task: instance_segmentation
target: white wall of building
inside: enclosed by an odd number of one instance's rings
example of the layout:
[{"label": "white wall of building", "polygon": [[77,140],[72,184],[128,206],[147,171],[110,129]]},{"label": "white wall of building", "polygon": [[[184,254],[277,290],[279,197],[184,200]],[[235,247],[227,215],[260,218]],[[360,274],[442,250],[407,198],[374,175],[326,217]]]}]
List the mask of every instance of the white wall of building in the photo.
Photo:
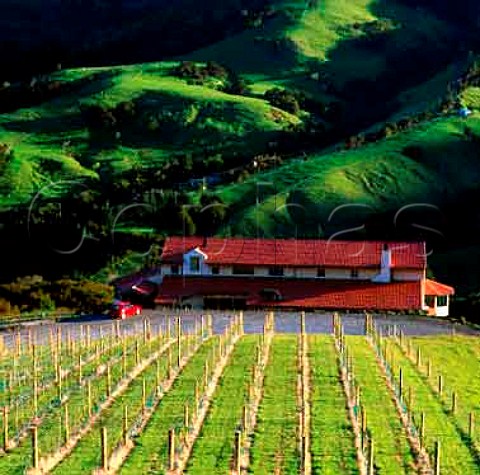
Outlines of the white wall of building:
[{"label": "white wall of building", "polygon": [[292,268],[288,270],[291,272],[292,277],[303,278],[316,278],[317,276],[317,268],[313,267],[309,268],[310,267],[301,267],[297,268]]},{"label": "white wall of building", "polygon": [[254,269],[254,274],[255,276],[259,276],[268,277],[269,275],[269,267],[261,266],[255,266]]},{"label": "white wall of building", "polygon": [[[178,266],[178,273],[183,273],[186,275],[212,275],[212,265],[208,263],[208,259],[202,258],[202,256],[191,252],[185,256],[183,266]],[[284,276],[296,278],[317,278],[317,267],[284,267]],[[325,280],[347,280],[351,279],[352,268],[325,268]],[[371,280],[374,276],[378,274],[378,269],[373,268],[363,269],[358,267],[358,277],[354,280]],[[421,273],[415,272],[404,272],[396,274],[396,280],[419,280],[421,277]],[[201,268],[200,273],[196,274],[190,271],[190,266],[189,259],[191,255],[200,257],[201,261]],[[269,277],[269,266],[254,266],[254,275],[260,277]],[[233,275],[233,266],[229,265],[219,265],[219,275],[229,276]],[[161,264],[161,275],[171,275],[174,265],[166,264]]]},{"label": "white wall of building", "polygon": [[348,280],[351,278],[351,269],[349,268],[327,268],[325,271],[325,278],[326,280],[330,279],[335,280],[337,279]]},{"label": "white wall of building", "polygon": [[392,274],[392,279],[395,281],[415,281],[422,280],[423,278],[423,271],[421,270],[409,270],[393,269]]}]

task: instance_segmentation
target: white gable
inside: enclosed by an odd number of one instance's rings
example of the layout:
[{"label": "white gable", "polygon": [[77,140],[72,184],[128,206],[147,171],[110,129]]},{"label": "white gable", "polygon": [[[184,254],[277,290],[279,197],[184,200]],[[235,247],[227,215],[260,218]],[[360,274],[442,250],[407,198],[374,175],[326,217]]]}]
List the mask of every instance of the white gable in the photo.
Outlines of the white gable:
[{"label": "white gable", "polygon": [[191,275],[204,274],[206,269],[205,261],[208,259],[208,255],[200,250],[199,248],[195,248],[184,254],[183,259],[183,275]]},{"label": "white gable", "polygon": [[184,254],[184,261],[190,258],[190,256],[199,256],[206,260],[208,259],[208,255],[202,251],[197,247]]}]

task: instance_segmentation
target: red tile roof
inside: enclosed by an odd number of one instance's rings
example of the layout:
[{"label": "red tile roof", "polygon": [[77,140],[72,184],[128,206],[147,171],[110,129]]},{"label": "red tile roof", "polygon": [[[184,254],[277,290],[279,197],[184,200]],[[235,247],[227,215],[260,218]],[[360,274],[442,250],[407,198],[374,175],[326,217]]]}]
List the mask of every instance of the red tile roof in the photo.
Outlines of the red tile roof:
[{"label": "red tile roof", "polygon": [[[161,261],[165,263],[182,263],[182,255],[197,247],[208,256],[207,263],[212,264],[306,266],[345,267],[379,267],[380,263],[381,253],[385,243],[380,241],[357,241],[270,239],[218,238],[208,238],[205,246],[203,237],[170,237],[165,240]],[[388,245],[392,252],[392,267],[410,269],[424,269],[426,265],[425,244],[420,242],[389,242]]]},{"label": "red tile roof", "polygon": [[129,290],[134,286],[141,284],[144,280],[149,278],[158,274],[157,269],[150,269],[152,270],[139,271],[135,273],[115,279],[111,282],[114,286],[123,291]]},{"label": "red tile roof", "polygon": [[431,280],[427,279],[425,281],[424,294],[430,296],[448,296],[454,294],[454,288],[444,284]]},{"label": "red tile roof", "polygon": [[[376,310],[411,310],[420,309],[422,305],[421,290],[422,281],[412,282],[397,282],[386,284],[375,284],[370,282],[301,280],[267,278],[211,277],[166,276],[160,287],[157,304],[167,304],[178,302],[183,298],[195,296],[218,297],[230,297],[245,298],[247,305],[251,307],[272,306],[292,308],[298,308]],[[279,301],[268,301],[262,293],[266,288],[278,292],[283,298]]]}]

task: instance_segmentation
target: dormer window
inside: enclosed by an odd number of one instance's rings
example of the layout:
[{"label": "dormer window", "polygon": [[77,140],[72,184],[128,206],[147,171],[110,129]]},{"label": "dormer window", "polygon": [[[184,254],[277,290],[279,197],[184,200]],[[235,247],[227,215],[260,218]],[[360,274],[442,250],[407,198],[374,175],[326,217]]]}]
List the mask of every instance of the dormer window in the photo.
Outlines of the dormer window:
[{"label": "dormer window", "polygon": [[177,265],[171,265],[171,274],[174,275],[178,275],[179,273],[179,266]]},{"label": "dormer window", "polygon": [[217,265],[213,265],[211,269],[212,275],[219,275],[220,273],[220,267]]},{"label": "dormer window", "polygon": [[358,269],[354,268],[352,269],[351,270],[351,278],[354,279],[358,279],[359,275]]},{"label": "dormer window", "polygon": [[195,273],[199,273],[200,271],[200,258],[197,256],[191,256],[190,259],[190,264],[189,268],[190,272]]},{"label": "dormer window", "polygon": [[326,274],[325,272],[325,268],[323,267],[318,267],[317,270],[317,278],[325,278]]}]

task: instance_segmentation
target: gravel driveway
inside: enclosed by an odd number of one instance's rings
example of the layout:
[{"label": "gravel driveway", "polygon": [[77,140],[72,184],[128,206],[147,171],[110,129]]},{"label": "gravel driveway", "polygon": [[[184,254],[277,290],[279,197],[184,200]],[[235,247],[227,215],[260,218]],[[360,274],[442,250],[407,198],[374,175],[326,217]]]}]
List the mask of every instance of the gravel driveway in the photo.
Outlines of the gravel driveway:
[{"label": "gravel driveway", "polygon": [[[454,324],[448,321],[426,317],[374,315],[374,320],[378,328],[384,333],[392,332],[394,327],[408,335],[433,335],[459,333],[457,334],[480,335],[480,331],[464,325]],[[38,343],[48,343],[50,331],[56,332],[59,326],[62,330],[62,335],[65,339],[69,332],[74,339],[79,337],[82,327],[89,325],[92,339],[98,338],[111,332],[114,327],[112,320],[101,315],[78,318],[79,320],[59,323],[30,324],[19,329],[22,340],[27,340],[31,331]],[[332,333],[332,313],[306,313],[306,328],[308,333]],[[300,313],[286,312],[275,312],[275,331],[282,333],[298,333],[300,329]],[[341,316],[346,335],[361,335],[365,333],[365,318],[363,314],[350,314]],[[244,327],[246,333],[258,333],[262,331],[265,312],[259,312],[245,311],[244,316]],[[165,329],[168,319],[173,325],[176,313],[171,311],[146,310],[144,315],[150,318],[151,324],[154,329],[159,326]],[[213,327],[215,333],[222,332],[232,317],[232,312],[210,312],[213,316]],[[143,331],[143,317],[133,317],[119,323],[120,328],[130,333]],[[187,331],[191,328],[196,315],[201,314],[190,312],[182,312],[182,327]],[[15,330],[4,330],[2,333],[6,344],[11,347]]]}]

